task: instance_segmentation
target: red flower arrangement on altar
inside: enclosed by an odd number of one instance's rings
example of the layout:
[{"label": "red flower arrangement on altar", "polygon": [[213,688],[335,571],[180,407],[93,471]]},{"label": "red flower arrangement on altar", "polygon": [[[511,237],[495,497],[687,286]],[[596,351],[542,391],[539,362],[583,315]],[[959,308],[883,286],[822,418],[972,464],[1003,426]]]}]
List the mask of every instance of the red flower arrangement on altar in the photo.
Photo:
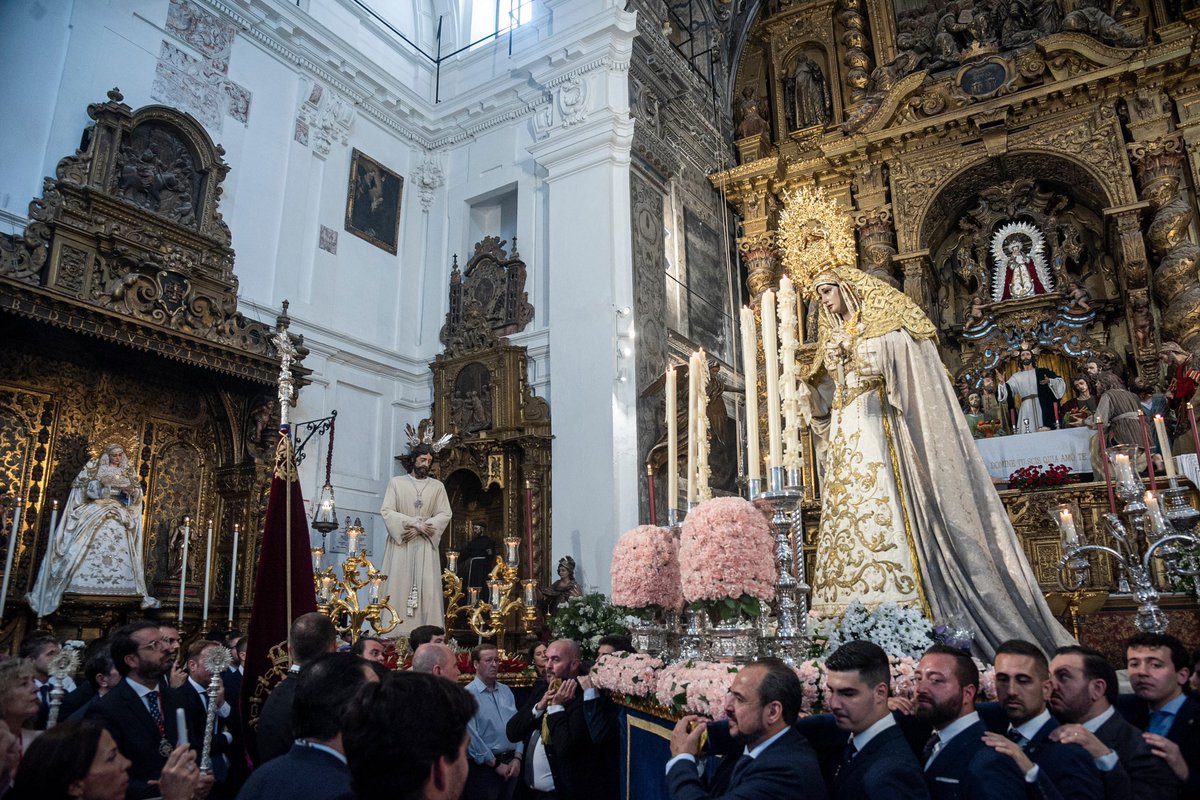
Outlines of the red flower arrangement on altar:
[{"label": "red flower arrangement on altar", "polygon": [[753,504],[739,497],[722,497],[702,502],[688,513],[683,524],[679,554],[682,593],[685,601],[705,610],[716,619],[727,620],[740,613],[753,617],[761,615],[761,602],[771,602],[775,596],[776,569],[774,555],[774,544],[766,518]]},{"label": "red flower arrangement on altar", "polygon": [[1008,489],[1035,489],[1050,488],[1067,485],[1079,482],[1079,476],[1071,473],[1067,465],[1055,464],[1048,464],[1044,472],[1040,469],[1041,465],[1033,465],[1021,468],[1013,472],[1009,478]]},{"label": "red flower arrangement on altar", "polygon": [[678,540],[669,529],[650,525],[641,525],[630,530],[621,536],[614,549],[611,568],[612,591],[611,600],[614,605],[643,609],[679,610],[683,604],[681,584]]}]

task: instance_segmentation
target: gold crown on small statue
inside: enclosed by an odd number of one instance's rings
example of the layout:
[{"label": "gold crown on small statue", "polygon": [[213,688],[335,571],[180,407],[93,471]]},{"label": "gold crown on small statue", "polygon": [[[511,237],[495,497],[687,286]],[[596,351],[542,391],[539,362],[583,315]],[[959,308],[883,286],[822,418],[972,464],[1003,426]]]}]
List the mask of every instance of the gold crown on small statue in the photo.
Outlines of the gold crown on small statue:
[{"label": "gold crown on small statue", "polygon": [[810,294],[816,285],[827,276],[832,278],[831,267],[853,267],[856,263],[856,251],[853,222],[849,214],[835,201],[827,196],[822,188],[814,186],[794,189],[784,194],[784,207],[779,220],[778,238],[782,253],[784,267],[802,294]]}]

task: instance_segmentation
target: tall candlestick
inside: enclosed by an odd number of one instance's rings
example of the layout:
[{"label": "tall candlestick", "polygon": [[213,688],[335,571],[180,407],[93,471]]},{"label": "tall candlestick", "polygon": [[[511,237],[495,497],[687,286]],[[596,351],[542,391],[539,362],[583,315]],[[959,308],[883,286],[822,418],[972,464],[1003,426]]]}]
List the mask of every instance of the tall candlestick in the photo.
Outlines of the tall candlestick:
[{"label": "tall candlestick", "polygon": [[766,394],[769,449],[769,467],[783,467],[782,446],[780,423],[779,371],[777,337],[776,294],[769,290],[763,293],[762,305],[763,341],[766,381]]},{"label": "tall candlestick", "polygon": [[1192,402],[1187,402],[1187,409],[1193,441],[1194,451],[1200,459],[1200,434],[1198,434],[1197,425]]},{"label": "tall candlestick", "polygon": [[1098,414],[1096,418],[1097,431],[1101,460],[1107,491],[1110,513],[1116,513],[1116,507],[1115,494],[1111,476],[1107,454],[1106,440],[1103,419]]},{"label": "tall candlestick", "polygon": [[1162,415],[1155,415],[1154,420],[1155,431],[1159,444],[1161,454],[1164,460],[1165,472],[1165,476],[1168,481],[1174,481],[1177,476],[1168,436],[1166,431],[1164,419]]},{"label": "tall candlestick", "polygon": [[2,585],[0,589],[0,620],[3,619],[11,576],[12,568],[22,513],[22,499],[18,496],[15,500],[12,525],[9,533]]},{"label": "tall candlestick", "polygon": [[[211,572],[213,541],[213,520],[210,518],[208,522],[206,545],[205,568],[202,610],[202,623],[208,623],[209,596]],[[207,626],[202,624],[202,628]]]},{"label": "tall candlestick", "polygon": [[675,367],[671,366],[666,370],[665,393],[665,410],[667,434],[667,470],[666,479],[667,509],[672,510],[678,509],[678,437],[677,390],[677,377]]},{"label": "tall candlestick", "polygon": [[180,577],[180,583],[178,603],[177,621],[181,624],[183,618],[185,598],[185,589],[188,566],[188,559],[190,536],[190,517],[185,516],[183,526],[183,542]]},{"label": "tall candlestick", "polygon": [[741,310],[741,328],[743,351],[743,372],[745,380],[746,412],[747,466],[747,480],[761,480],[761,465],[759,434],[757,373],[757,358],[758,346],[756,326],[753,309],[744,306]]},{"label": "tall candlestick", "polygon": [[[1150,488],[1151,492],[1156,490],[1156,480],[1152,457],[1146,416],[1143,410],[1139,408],[1138,416],[1143,442]],[[1136,463],[1133,467],[1136,473]]]},{"label": "tall candlestick", "polygon": [[234,527],[231,562],[228,617],[229,627],[233,629],[235,598],[236,592],[238,559],[239,537],[239,525],[235,522]]},{"label": "tall candlestick", "polygon": [[534,569],[533,524],[533,487],[531,481],[525,480],[526,520],[526,542],[527,564],[527,578],[535,578]]},{"label": "tall candlestick", "polygon": [[787,471],[799,471],[802,467],[800,451],[800,421],[797,382],[798,377],[796,354],[798,345],[795,312],[795,293],[790,279],[786,275],[781,279],[778,300],[780,378],[780,390],[783,419],[783,465]]},{"label": "tall candlestick", "polygon": [[689,505],[697,503],[696,490],[696,471],[697,441],[696,398],[699,376],[695,353],[689,359],[689,375],[688,410],[687,418],[688,426],[687,449],[687,501]]}]

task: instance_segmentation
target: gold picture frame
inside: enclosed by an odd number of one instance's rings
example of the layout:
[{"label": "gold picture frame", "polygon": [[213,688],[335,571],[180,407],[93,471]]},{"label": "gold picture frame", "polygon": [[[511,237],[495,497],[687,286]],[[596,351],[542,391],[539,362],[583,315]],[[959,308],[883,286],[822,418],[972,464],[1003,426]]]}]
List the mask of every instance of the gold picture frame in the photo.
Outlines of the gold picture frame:
[{"label": "gold picture frame", "polygon": [[402,176],[358,150],[353,148],[347,194],[345,230],[369,242],[393,255],[397,255],[401,202],[404,180]]}]

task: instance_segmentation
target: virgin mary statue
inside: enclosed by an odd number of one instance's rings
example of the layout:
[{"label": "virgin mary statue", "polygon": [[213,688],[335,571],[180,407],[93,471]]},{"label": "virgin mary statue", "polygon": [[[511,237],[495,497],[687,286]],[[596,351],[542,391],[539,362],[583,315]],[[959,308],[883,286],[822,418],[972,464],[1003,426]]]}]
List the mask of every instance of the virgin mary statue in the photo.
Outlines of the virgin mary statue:
[{"label": "virgin mary statue", "polygon": [[143,494],[129,459],[120,444],[108,444],[98,458],[88,461],[74,482],[58,527],[53,532],[35,584],[27,599],[32,610],[40,617],[53,613],[61,603],[64,593],[118,596],[140,596],[142,608],[158,607],[158,602],[147,594],[143,561]]},{"label": "virgin mary statue", "polygon": [[975,633],[976,648],[989,659],[1000,642],[1015,638],[1037,642],[1048,652],[1074,641],[1049,611],[964,420],[934,343],[936,330],[918,306],[904,294],[854,267],[821,269],[811,282],[821,303],[818,345],[810,361],[801,364],[800,401],[823,448],[824,472],[812,608],[822,613],[840,613],[855,598],[871,607],[890,601],[920,607],[932,620],[965,622]]}]

